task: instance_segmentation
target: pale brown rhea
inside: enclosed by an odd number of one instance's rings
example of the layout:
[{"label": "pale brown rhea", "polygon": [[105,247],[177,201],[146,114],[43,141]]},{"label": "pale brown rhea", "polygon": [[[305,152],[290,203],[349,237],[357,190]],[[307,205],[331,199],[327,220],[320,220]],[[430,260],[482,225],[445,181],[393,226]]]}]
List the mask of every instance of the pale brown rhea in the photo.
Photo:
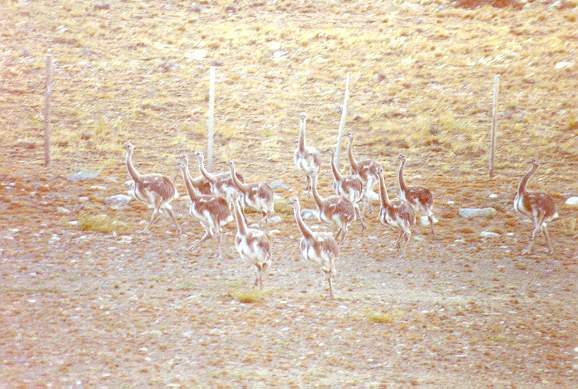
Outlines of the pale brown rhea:
[{"label": "pale brown rhea", "polygon": [[226,200],[222,197],[218,196],[201,194],[195,187],[191,179],[187,158],[182,158],[178,160],[177,165],[182,174],[190,201],[189,211],[191,216],[198,220],[204,230],[204,235],[190,246],[188,250],[192,250],[209,238],[216,238],[217,242],[217,256],[222,260],[222,250],[221,246],[223,231],[223,227],[233,219]]},{"label": "pale brown rhea", "polygon": [[347,175],[345,176],[341,174],[335,160],[335,152],[330,149],[330,161],[334,182],[334,187],[337,194],[338,195],[346,197],[354,205],[356,216],[360,221],[363,231],[366,227],[363,218],[363,214],[359,208],[359,204],[363,199],[364,194],[363,189],[363,182],[358,175]]},{"label": "pale brown rhea", "polygon": [[242,203],[244,207],[247,206],[263,214],[262,222],[263,221],[267,222],[270,217],[274,214],[274,193],[272,188],[266,183],[251,183],[249,184],[241,182],[237,177],[235,165],[234,161],[227,161],[230,169],[230,174],[233,179],[233,183],[238,192],[241,194]]},{"label": "pale brown rhea", "polygon": [[175,185],[170,178],[163,175],[154,173],[150,174],[140,174],[134,165],[133,160],[134,147],[131,142],[127,142],[124,147],[126,152],[126,156],[125,161],[128,172],[133,182],[131,194],[135,199],[145,202],[153,211],[149,222],[143,231],[146,232],[158,219],[161,213],[166,213],[172,220],[179,234],[181,233],[181,229],[172,210],[171,203],[174,199],[178,198],[178,193]]},{"label": "pale brown rhea", "polygon": [[255,228],[249,228],[239,202],[239,198],[238,194],[234,194],[232,200],[234,213],[237,229],[235,240],[235,246],[239,254],[243,260],[247,261],[255,266],[257,273],[254,285],[263,288],[263,278],[265,273],[272,263],[271,246],[269,239],[266,233],[259,229]]},{"label": "pale brown rhea", "polygon": [[514,208],[517,212],[530,219],[533,224],[533,228],[527,248],[523,252],[523,254],[532,254],[535,240],[540,231],[544,234],[549,254],[553,253],[549,232],[547,227],[547,223],[557,218],[558,216],[556,205],[552,197],[546,193],[540,192],[528,192],[526,188],[529,180],[539,167],[539,163],[536,159],[529,161],[531,166],[528,172],[522,179],[520,183],[514,199]]},{"label": "pale brown rhea", "polygon": [[357,175],[361,178],[365,186],[364,199],[365,197],[365,207],[369,209],[370,207],[370,195],[373,191],[374,186],[378,179],[378,170],[383,167],[374,160],[369,159],[358,162],[355,157],[353,151],[353,132],[348,132],[349,143],[348,146],[348,157],[352,174]]},{"label": "pale brown rhea", "polygon": [[399,230],[399,235],[395,243],[397,249],[400,256],[404,255],[406,247],[411,237],[413,227],[416,221],[415,212],[411,206],[406,201],[390,201],[385,184],[383,174],[383,169],[379,167],[378,172],[381,205],[379,219],[382,224],[387,225]]},{"label": "pale brown rhea", "polygon": [[[211,188],[211,184],[202,174],[194,178],[189,175],[190,181],[195,191],[200,195],[208,195],[212,194]],[[189,157],[185,154],[181,154],[177,159],[178,162],[182,161],[187,166],[189,166]]]},{"label": "pale brown rhea", "polygon": [[318,266],[324,274],[329,286],[330,297],[334,298],[333,282],[336,272],[335,262],[339,254],[339,250],[337,242],[331,234],[323,233],[315,233],[308,227],[302,218],[301,214],[301,210],[298,198],[292,198],[289,202],[294,210],[294,216],[299,229],[302,235],[300,242],[300,252],[304,260],[311,262]]},{"label": "pale brown rhea", "polygon": [[311,191],[317,207],[320,220],[329,224],[333,223],[337,225],[338,230],[335,236],[335,239],[341,242],[343,241],[350,225],[356,219],[356,214],[354,206],[348,199],[342,196],[332,196],[324,198],[319,194],[317,186],[317,175],[311,175],[312,190]]},{"label": "pale brown rhea", "polygon": [[432,235],[435,237],[433,222],[433,196],[431,191],[424,187],[408,187],[404,180],[403,172],[407,158],[402,154],[399,155],[400,164],[398,174],[398,180],[400,191],[400,199],[409,203],[413,207],[415,211],[427,215],[431,229]]},{"label": "pale brown rhea", "polygon": [[294,163],[297,169],[307,177],[307,182],[305,191],[308,192],[311,190],[311,185],[310,174],[318,174],[320,170],[321,160],[320,153],[316,148],[306,145],[306,125],[307,115],[304,113],[300,113],[300,124],[297,148],[294,153]]},{"label": "pale brown rhea", "polygon": [[[197,160],[199,169],[202,175],[210,182],[211,186],[211,191],[214,195],[226,197],[228,201],[231,201],[233,196],[236,191],[234,183],[229,172],[224,172],[216,174],[213,174],[207,171],[204,165],[204,154],[201,152],[195,152],[194,154]],[[238,181],[244,182],[244,177],[241,175],[237,175]]]}]

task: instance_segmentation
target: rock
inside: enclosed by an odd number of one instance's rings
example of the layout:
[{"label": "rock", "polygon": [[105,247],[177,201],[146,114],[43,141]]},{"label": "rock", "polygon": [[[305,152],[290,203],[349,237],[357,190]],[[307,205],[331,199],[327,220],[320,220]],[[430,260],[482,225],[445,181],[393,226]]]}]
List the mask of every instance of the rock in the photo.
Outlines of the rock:
[{"label": "rock", "polygon": [[74,182],[82,181],[87,180],[92,180],[99,176],[99,172],[89,171],[79,171],[75,173],[69,176],[68,175],[68,180]]},{"label": "rock", "polygon": [[102,185],[94,185],[90,186],[90,189],[98,191],[103,191],[107,190],[107,187]]},{"label": "rock", "polygon": [[271,182],[270,187],[274,190],[285,190],[289,189],[289,186],[280,180],[276,180],[276,181]]},{"label": "rock", "polygon": [[[429,220],[427,215],[425,215],[420,217],[420,225],[424,226],[428,226],[429,224]],[[438,223],[438,219],[434,216],[432,217],[433,223],[433,224],[437,224]]]},{"label": "rock", "polygon": [[494,216],[497,211],[493,208],[489,207],[487,208],[460,208],[459,210],[459,214],[460,216],[465,218],[482,217],[487,217]]},{"label": "rock", "polygon": [[278,215],[275,215],[271,217],[268,222],[271,224],[277,224],[282,222],[282,218]]},{"label": "rock", "polygon": [[107,3],[99,2],[94,5],[94,10],[109,10],[111,9],[111,5]]},{"label": "rock", "polygon": [[557,63],[556,62],[555,69],[558,70],[570,69],[574,67],[575,63],[570,61],[561,61]]},{"label": "rock", "polygon": [[56,213],[63,214],[69,214],[72,212],[68,209],[63,207],[57,207],[56,211],[58,212]]},{"label": "rock", "polygon": [[90,198],[86,196],[80,196],[78,199],[79,201],[84,203],[85,202],[91,201],[90,200]]},{"label": "rock", "polygon": [[492,199],[496,199],[498,196],[497,194],[493,193],[491,193],[488,197]]},{"label": "rock", "polygon": [[190,61],[198,61],[202,60],[207,56],[208,52],[206,49],[193,49],[195,50],[191,50],[186,53],[185,54],[185,58]]},{"label": "rock", "polygon": [[118,210],[126,208],[133,199],[131,196],[126,195],[122,194],[117,194],[119,195],[108,196],[110,197],[105,198],[105,204],[109,206],[109,207],[113,209]]},{"label": "rock", "polygon": [[488,231],[482,231],[480,234],[481,237],[486,238],[493,238],[498,237],[501,235],[499,234],[494,232]]},{"label": "rock", "polygon": [[303,219],[318,219],[318,210],[308,209],[303,209],[301,213]]},{"label": "rock", "polygon": [[565,203],[565,205],[566,205],[573,208],[578,208],[578,196],[575,196],[568,198]]}]

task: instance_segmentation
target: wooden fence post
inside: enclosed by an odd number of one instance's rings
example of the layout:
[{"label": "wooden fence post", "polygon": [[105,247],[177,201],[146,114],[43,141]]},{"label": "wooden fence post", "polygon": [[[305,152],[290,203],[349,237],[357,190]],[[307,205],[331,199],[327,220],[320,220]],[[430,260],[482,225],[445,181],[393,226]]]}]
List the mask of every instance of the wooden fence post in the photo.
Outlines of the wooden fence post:
[{"label": "wooden fence post", "polygon": [[51,155],[50,150],[51,146],[50,137],[51,133],[50,124],[50,108],[52,89],[52,56],[48,55],[46,58],[46,81],[44,97],[44,107],[43,111],[44,129],[44,162],[45,166],[49,166],[51,162]]},{"label": "wooden fence post", "polygon": [[347,107],[349,95],[349,86],[350,76],[348,72],[345,82],[345,87],[343,103],[341,109],[341,115],[339,125],[337,140],[335,155],[335,162],[337,167],[339,168],[340,160],[340,149],[341,141],[346,122],[347,111]]},{"label": "wooden fence post", "polygon": [[499,91],[500,81],[500,75],[495,75],[493,82],[493,89],[492,112],[492,120],[490,138],[489,163],[489,177],[492,178],[494,177],[494,172],[495,164],[494,166],[495,156],[496,143],[497,129],[497,104]]},{"label": "wooden fence post", "polygon": [[216,70],[216,66],[211,66],[210,70],[209,83],[209,101],[208,116],[207,125],[208,129],[207,152],[208,170],[213,172],[214,162],[214,155],[213,151],[214,145],[214,116],[215,94]]}]

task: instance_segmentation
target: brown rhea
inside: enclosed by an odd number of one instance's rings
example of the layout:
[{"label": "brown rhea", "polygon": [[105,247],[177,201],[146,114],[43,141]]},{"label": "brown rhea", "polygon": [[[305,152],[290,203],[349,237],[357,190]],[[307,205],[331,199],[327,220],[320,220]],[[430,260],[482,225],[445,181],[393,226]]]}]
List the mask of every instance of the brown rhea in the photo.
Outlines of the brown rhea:
[{"label": "brown rhea", "polygon": [[319,151],[314,147],[306,145],[306,125],[307,117],[306,113],[300,113],[300,124],[298,140],[298,146],[294,153],[294,164],[298,170],[306,175],[307,183],[305,191],[308,192],[311,190],[311,181],[310,176],[314,174],[318,174],[320,170],[321,160]]}]

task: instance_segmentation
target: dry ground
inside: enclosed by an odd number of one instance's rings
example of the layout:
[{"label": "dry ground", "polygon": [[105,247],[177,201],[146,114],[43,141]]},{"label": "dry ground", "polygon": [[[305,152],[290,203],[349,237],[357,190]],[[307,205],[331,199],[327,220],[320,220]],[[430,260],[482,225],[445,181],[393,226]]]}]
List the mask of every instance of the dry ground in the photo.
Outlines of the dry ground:
[{"label": "dry ground", "polygon": [[[99,2],[63,1],[4,1],[0,3],[0,281],[0,387],[39,385],[76,386],[304,386],[317,385],[375,387],[380,385],[570,387],[578,385],[576,212],[562,205],[566,197],[577,194],[577,121],[576,8],[556,9],[538,1],[521,10],[485,8],[464,11],[441,1],[281,1],[199,2],[198,8],[187,1],[111,1],[108,8]],[[354,225],[338,263],[338,299],[329,301],[317,274],[298,259],[298,232],[284,204],[277,207],[284,221],[274,226],[274,263],[263,294],[251,293],[252,270],[235,256],[230,228],[226,239],[227,259],[214,260],[211,242],[192,254],[185,249],[202,231],[186,215],[184,201],[178,207],[186,235],[177,238],[165,219],[148,235],[138,234],[149,211],[135,203],[122,212],[106,208],[104,197],[124,192],[123,142],[132,139],[139,169],[175,175],[175,155],[204,147],[208,65],[219,63],[217,97],[217,161],[233,158],[250,180],[283,180],[293,189],[277,192],[285,198],[302,190],[303,180],[290,168],[300,110],[309,112],[309,140],[323,150],[334,143],[345,73],[352,77],[348,127],[357,133],[359,154],[378,159],[386,165],[387,183],[395,192],[396,157],[401,151],[410,157],[406,172],[409,182],[430,187],[436,196],[439,238],[433,241],[425,228],[411,244],[407,260],[397,259],[390,243],[394,234],[377,223],[375,212],[365,235]],[[520,257],[530,229],[511,209],[512,194],[531,157],[544,162],[530,186],[554,194],[564,218],[551,226],[557,253],[548,256],[541,245],[536,255]],[[53,115],[54,163],[50,169],[43,168],[41,143],[44,58],[49,50],[56,60]],[[497,177],[486,179],[486,152],[491,81],[494,74],[502,74]],[[117,221],[118,234],[80,230],[78,221],[101,213]],[[456,214],[460,206],[493,206],[499,211],[495,218],[464,220]],[[72,183],[65,177],[80,169],[101,171],[96,180]],[[498,232],[501,237],[488,240],[479,237],[481,230]],[[329,194],[329,173],[325,168],[322,192]]]}]

